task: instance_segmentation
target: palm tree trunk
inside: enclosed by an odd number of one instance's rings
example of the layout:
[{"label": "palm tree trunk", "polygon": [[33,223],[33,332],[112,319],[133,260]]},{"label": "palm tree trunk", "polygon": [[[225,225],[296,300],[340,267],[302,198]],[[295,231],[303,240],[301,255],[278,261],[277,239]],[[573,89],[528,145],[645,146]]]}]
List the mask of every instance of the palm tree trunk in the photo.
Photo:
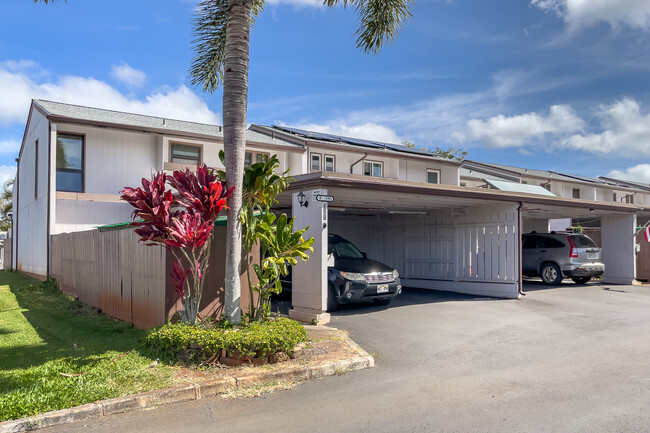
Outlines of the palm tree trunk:
[{"label": "palm tree trunk", "polygon": [[237,324],[241,319],[240,298],[241,294],[240,275],[242,244],[242,230],[239,218],[242,204],[242,189],[246,136],[246,123],[248,88],[250,17],[252,0],[230,0],[226,33],[226,54],[224,64],[223,99],[224,145],[226,180],[228,187],[235,186],[235,190],[228,200],[227,220],[227,245],[225,271],[225,303],[224,310],[225,318]]}]

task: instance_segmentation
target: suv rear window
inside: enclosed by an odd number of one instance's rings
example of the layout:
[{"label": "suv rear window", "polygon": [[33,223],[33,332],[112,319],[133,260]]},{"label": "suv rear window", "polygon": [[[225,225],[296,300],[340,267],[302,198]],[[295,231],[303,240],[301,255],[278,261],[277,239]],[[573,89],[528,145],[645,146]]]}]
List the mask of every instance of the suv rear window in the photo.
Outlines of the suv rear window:
[{"label": "suv rear window", "polygon": [[540,235],[528,235],[524,237],[522,248],[527,249],[557,248],[562,248],[566,245],[560,241],[553,238]]},{"label": "suv rear window", "polygon": [[577,248],[598,248],[598,245],[586,235],[573,235],[569,236]]}]

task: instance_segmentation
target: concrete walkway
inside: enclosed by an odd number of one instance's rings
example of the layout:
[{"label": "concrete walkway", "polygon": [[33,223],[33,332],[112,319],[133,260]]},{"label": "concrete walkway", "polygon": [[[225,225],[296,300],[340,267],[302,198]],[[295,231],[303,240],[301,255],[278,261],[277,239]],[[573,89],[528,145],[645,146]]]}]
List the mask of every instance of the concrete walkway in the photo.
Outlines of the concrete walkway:
[{"label": "concrete walkway", "polygon": [[579,286],[569,282],[551,289],[527,283],[528,296],[520,300],[496,300],[409,289],[389,307],[355,306],[344,309],[333,316],[333,326],[348,330],[351,338],[367,351],[376,355],[376,368],[307,382],[295,388],[258,398],[239,400],[213,399],[194,401],[138,413],[118,415],[94,422],[74,424],[43,430],[49,432],[113,432],[117,431],[160,432],[190,431],[271,432],[551,432],[648,431],[650,421],[650,286]]}]

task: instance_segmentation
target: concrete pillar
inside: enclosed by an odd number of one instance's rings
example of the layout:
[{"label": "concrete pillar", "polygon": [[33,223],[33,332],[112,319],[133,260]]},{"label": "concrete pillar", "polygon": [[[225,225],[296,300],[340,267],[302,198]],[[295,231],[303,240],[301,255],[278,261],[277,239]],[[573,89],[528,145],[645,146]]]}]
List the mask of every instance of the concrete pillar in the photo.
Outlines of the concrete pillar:
[{"label": "concrete pillar", "polygon": [[327,258],[328,236],[328,210],[326,202],[315,201],[315,195],[326,195],[327,191],[323,189],[304,191],[304,202],[308,206],[301,206],[299,202],[299,193],[294,193],[292,207],[295,220],[294,227],[298,229],[310,226],[303,236],[306,239],[314,237],[313,250],[308,261],[299,260],[292,270],[292,308],[289,312],[290,317],[303,322],[310,323],[324,324],[329,322],[331,316],[326,312],[327,300]]},{"label": "concrete pillar", "polygon": [[605,265],[605,272],[603,276],[603,283],[616,284],[632,284],[636,274],[635,239],[636,215],[613,215],[601,217],[602,255],[602,260]]}]

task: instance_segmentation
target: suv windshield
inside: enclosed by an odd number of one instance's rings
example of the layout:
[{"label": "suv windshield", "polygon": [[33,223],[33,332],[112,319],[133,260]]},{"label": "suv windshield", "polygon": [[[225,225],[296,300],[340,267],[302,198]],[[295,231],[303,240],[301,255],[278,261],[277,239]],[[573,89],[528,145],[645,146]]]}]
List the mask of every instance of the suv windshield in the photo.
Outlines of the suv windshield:
[{"label": "suv windshield", "polygon": [[587,236],[585,235],[573,235],[569,236],[574,243],[577,248],[598,248],[597,244]]},{"label": "suv windshield", "polygon": [[364,258],[363,254],[351,243],[341,238],[335,239],[330,238],[328,244],[328,253],[333,254],[335,259],[360,259]]}]

